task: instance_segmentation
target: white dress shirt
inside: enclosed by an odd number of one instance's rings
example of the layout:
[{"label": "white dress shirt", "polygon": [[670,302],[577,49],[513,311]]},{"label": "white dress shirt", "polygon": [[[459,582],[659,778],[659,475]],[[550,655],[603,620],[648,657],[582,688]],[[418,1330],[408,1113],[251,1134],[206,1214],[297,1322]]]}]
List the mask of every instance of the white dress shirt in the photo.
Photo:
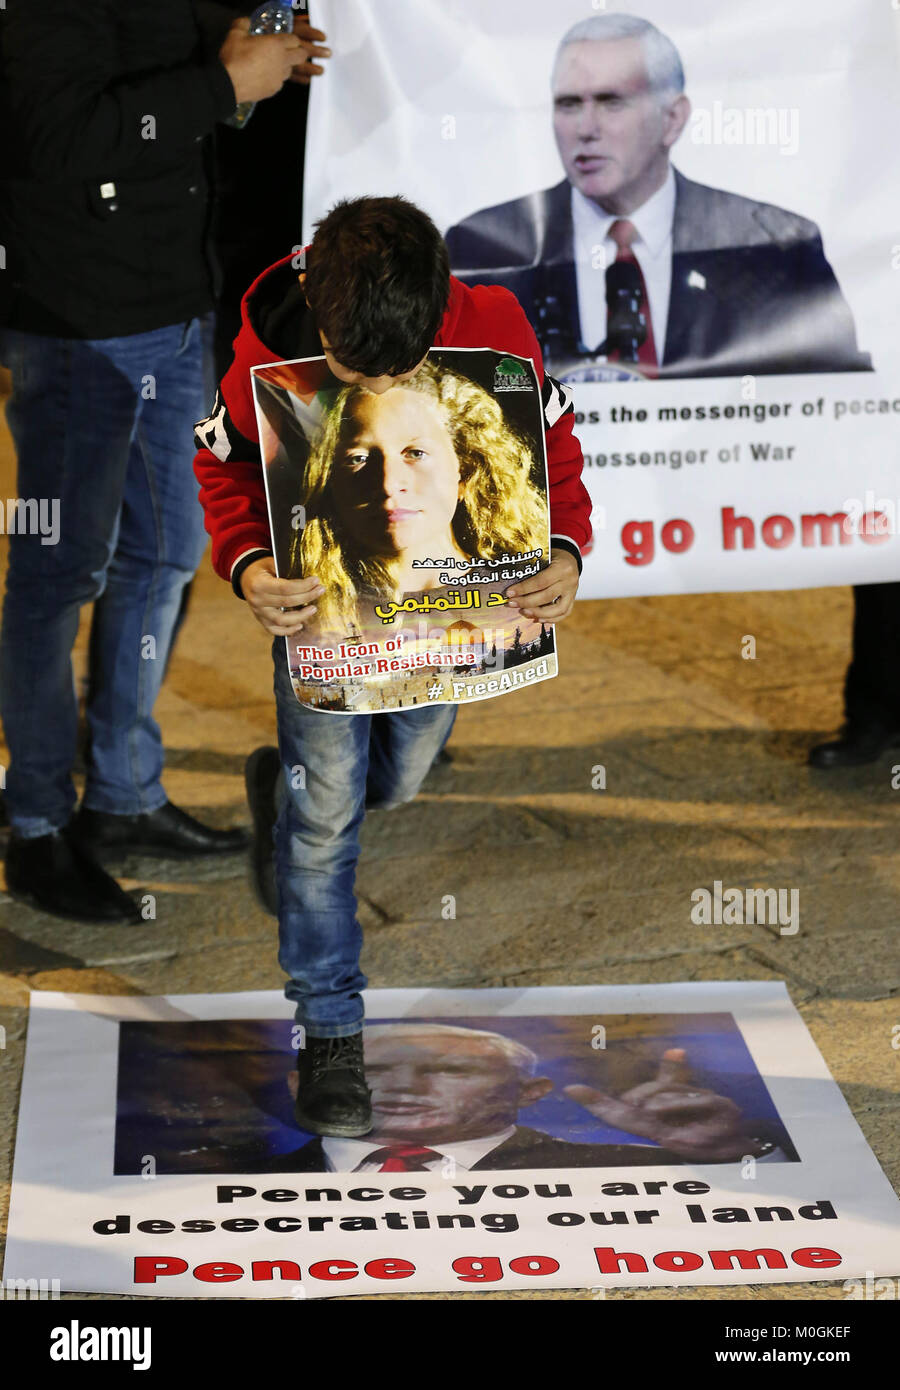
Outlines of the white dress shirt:
[{"label": "white dress shirt", "polygon": [[[608,231],[619,215],[606,212],[572,185],[571,198],[574,249],[581,341],[593,352],[605,341],[607,326],[605,270],[616,258],[617,248]],[[672,275],[672,232],[676,194],[675,177],[670,165],[664,185],[639,208],[624,217],[635,226],[637,233],[632,249],[645,280],[658,362],[663,362]],[[606,258],[597,257],[596,248],[602,245]]]},{"label": "white dress shirt", "polygon": [[[378,1171],[384,1159],[372,1160],[368,1156],[383,1146],[379,1141],[368,1138],[346,1138],[324,1137],[322,1141],[323,1152],[328,1166],[326,1172],[349,1172]],[[446,1158],[453,1161],[455,1171],[465,1171],[514,1134],[515,1125],[500,1132],[470,1140],[427,1145],[439,1156],[426,1162],[425,1167],[428,1171],[439,1170]],[[402,1171],[390,1176],[402,1177]]]}]

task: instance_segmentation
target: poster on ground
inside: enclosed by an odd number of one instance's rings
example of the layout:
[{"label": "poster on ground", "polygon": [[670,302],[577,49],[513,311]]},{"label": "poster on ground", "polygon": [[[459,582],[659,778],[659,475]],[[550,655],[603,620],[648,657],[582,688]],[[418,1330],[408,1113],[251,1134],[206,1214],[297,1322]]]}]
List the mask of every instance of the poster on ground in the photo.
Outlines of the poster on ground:
[{"label": "poster on ground", "polygon": [[374,1292],[722,1285],[865,1279],[900,1274],[900,1205],[781,983],[693,983],[672,985],[482,990],[370,990],[364,1048],[375,1122],[371,1134],[359,1139],[324,1138],[300,1131],[293,1120],[297,1049],[304,1041],[281,994],[267,993],[123,998],[33,992],[18,1126],[4,1279],[37,1280],[66,1291],[189,1297],[309,1298]]},{"label": "poster on ground", "polygon": [[583,598],[805,587],[900,580],[900,344],[895,329],[900,279],[900,181],[885,177],[884,132],[896,130],[900,107],[900,11],[895,4],[846,5],[842,0],[734,0],[617,0],[590,5],[581,0],[391,0],[318,0],[313,10],[333,49],[326,76],[312,85],[305,167],[305,231],[340,198],[401,192],[428,211],[447,238],[452,270],[462,281],[504,285],[515,293],[536,330],[546,370],[572,391],[596,533],[579,590]]},{"label": "poster on ground", "polygon": [[300,637],[284,638],[293,688],[302,704],[338,713],[372,713],[491,698],[557,675],[554,626],[524,616],[507,591],[548,564],[550,540],[546,454],[540,386],[531,360],[486,349],[434,348],[414,376],[380,395],[336,380],[323,357],[261,365],[251,371],[277,572],[288,579],[316,575],[326,589]]}]

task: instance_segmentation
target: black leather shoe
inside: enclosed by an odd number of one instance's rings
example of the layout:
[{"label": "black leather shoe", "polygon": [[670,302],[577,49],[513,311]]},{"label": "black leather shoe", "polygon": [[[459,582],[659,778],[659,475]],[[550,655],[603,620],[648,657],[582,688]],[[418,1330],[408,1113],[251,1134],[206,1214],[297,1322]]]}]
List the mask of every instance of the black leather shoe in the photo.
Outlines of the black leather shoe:
[{"label": "black leather shoe", "polygon": [[249,843],[249,836],[244,829],[217,830],[204,825],[168,801],[155,812],[135,815],[116,815],[81,807],[73,818],[72,829],[80,844],[89,851],[111,851],[162,857],[185,858],[243,852]]},{"label": "black leather shoe", "polygon": [[897,742],[897,733],[880,725],[868,725],[854,724],[847,727],[838,739],[815,746],[808,755],[809,766],[826,770],[874,763],[885,751]]},{"label": "black leather shoe", "polygon": [[7,888],[12,896],[55,916],[72,920],[99,923],[141,923],[142,917],[137,904],[91,857],[77,842],[68,826],[58,832],[29,839],[11,836],[6,855],[5,866]]},{"label": "black leather shoe", "polygon": [[248,802],[253,819],[253,839],[250,854],[251,880],[256,899],[268,914],[278,916],[273,834],[277,810],[276,801],[276,786],[281,767],[279,752],[276,747],[266,746],[255,750],[248,758],[245,767],[245,783]]},{"label": "black leather shoe", "polygon": [[372,1130],[371,1094],[365,1082],[362,1032],[345,1037],[318,1038],[306,1037],[304,1048],[298,1052],[298,1092],[294,1108],[295,1120],[302,1129],[315,1134],[340,1137],[361,1137]]}]

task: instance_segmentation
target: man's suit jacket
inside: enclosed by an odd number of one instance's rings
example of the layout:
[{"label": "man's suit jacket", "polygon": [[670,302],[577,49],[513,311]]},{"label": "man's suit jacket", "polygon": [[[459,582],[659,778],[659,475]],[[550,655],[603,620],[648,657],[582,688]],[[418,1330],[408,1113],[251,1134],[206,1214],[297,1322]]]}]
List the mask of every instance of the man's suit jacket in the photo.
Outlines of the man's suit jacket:
[{"label": "man's suit jacket", "polygon": [[[871,359],[857,349],[854,321],[825,255],[817,225],[789,211],[694,182],[676,172],[672,282],[661,377],[682,377],[871,370]],[[569,181],[565,180],[553,188],[477,212],[446,233],[453,273],[468,283],[498,283],[514,291],[537,331],[547,367],[557,374],[589,355],[580,342]]]},{"label": "man's suit jacket", "polygon": [[[661,1147],[642,1144],[603,1144],[575,1143],[555,1138],[530,1128],[519,1125],[512,1136],[471,1166],[467,1171],[494,1171],[512,1169],[623,1167],[642,1165],[681,1164],[684,1160]],[[326,1167],[321,1138],[314,1138],[292,1152],[266,1158],[262,1167],[243,1168],[239,1171],[294,1172],[324,1172]],[[391,1174],[392,1178],[400,1179],[401,1174]]]}]

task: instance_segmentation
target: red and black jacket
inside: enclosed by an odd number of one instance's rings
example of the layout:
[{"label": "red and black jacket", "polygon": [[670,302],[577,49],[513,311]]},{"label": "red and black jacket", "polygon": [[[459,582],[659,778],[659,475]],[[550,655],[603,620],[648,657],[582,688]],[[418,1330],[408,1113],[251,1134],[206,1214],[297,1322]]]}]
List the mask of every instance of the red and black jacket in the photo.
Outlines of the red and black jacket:
[{"label": "red and black jacket", "polygon": [[[197,425],[195,469],[208,532],[212,538],[212,563],[218,575],[232,583],[240,597],[239,576],[251,560],[272,552],[262,465],[250,376],[252,366],[321,353],[311,314],[300,292],[294,256],[288,256],[263,272],[249,288],[242,302],[242,325],[234,344],[235,358],[220,385],[211,416]],[[434,345],[492,349],[533,359],[541,384],[547,448],[551,531],[554,547],[569,549],[581,567],[581,553],[591,540],[590,499],[581,479],[583,456],[573,431],[574,409],[569,389],[544,374],[540,350],[533,331],[515,297],[501,286],[466,286],[452,277],[448,305]]]}]

